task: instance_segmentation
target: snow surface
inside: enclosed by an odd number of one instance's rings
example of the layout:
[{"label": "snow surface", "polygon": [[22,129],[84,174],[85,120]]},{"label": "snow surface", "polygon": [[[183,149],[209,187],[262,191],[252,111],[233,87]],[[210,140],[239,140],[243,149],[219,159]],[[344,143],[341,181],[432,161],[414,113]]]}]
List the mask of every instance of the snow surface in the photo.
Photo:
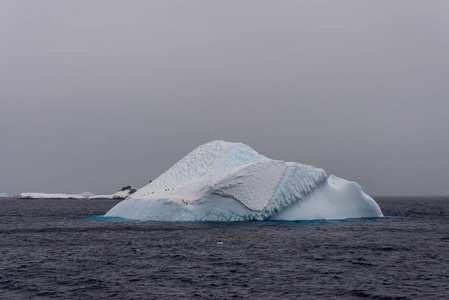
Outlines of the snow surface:
[{"label": "snow surface", "polygon": [[377,203],[364,193],[357,184],[332,176],[328,179],[326,173],[321,169],[302,164],[269,159],[243,144],[214,141],[201,146],[194,150],[152,182],[139,190],[107,212],[106,217],[118,217],[126,219],[149,221],[243,221],[273,219],[285,220],[338,219],[383,216]]}]

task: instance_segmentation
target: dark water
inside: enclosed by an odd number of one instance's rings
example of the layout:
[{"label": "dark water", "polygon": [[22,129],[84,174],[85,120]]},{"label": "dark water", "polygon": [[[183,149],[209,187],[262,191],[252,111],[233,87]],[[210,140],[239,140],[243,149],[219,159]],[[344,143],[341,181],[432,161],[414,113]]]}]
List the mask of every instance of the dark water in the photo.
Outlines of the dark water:
[{"label": "dark water", "polygon": [[89,219],[89,215],[103,214],[119,201],[113,200],[0,200],[0,299],[80,299],[101,298],[124,299],[173,299],[178,298],[227,299],[231,298],[266,299],[449,299],[449,198],[376,198],[385,215],[401,217],[369,220],[285,223],[279,222],[261,222],[222,224],[218,223],[170,223],[109,222]]}]

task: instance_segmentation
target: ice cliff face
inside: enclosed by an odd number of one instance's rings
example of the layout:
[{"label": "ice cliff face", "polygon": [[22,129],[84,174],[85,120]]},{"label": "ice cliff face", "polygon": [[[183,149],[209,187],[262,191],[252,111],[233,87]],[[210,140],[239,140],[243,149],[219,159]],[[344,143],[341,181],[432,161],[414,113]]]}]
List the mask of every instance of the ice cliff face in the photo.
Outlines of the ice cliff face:
[{"label": "ice cliff face", "polygon": [[379,217],[383,215],[378,206],[370,197],[363,193],[359,185],[331,176],[328,181],[326,173],[321,169],[306,165],[269,159],[243,144],[215,141],[201,146],[194,150],[156,179],[111,209],[105,216],[144,221],[243,221],[273,219],[285,220],[372,217]]}]

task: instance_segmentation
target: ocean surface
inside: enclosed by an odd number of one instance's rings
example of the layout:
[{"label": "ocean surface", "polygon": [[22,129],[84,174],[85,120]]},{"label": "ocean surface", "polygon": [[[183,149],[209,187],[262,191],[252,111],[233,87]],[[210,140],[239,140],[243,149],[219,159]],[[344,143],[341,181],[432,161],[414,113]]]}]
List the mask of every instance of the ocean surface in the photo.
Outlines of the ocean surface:
[{"label": "ocean surface", "polygon": [[34,200],[0,199],[0,299],[178,299],[449,299],[449,198],[386,198],[375,198],[387,218],[333,221],[224,223],[170,223],[105,221],[98,217],[114,206],[119,200]]}]

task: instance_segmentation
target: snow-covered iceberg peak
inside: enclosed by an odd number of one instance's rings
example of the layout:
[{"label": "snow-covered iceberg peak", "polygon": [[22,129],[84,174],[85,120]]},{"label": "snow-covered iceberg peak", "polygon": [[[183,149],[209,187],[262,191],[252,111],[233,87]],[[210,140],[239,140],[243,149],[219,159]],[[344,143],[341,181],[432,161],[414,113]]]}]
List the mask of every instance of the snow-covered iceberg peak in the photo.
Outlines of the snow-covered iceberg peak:
[{"label": "snow-covered iceberg peak", "polygon": [[232,143],[221,141],[214,141],[200,146],[191,152],[152,182],[137,192],[136,196],[140,195],[140,191],[144,193],[147,190],[158,190],[183,186],[199,180],[199,179],[219,174],[250,163],[270,160],[259,154],[249,147],[241,143]]},{"label": "snow-covered iceberg peak", "polygon": [[[327,218],[339,219],[365,217],[381,217],[382,213],[375,201],[365,194],[358,185],[333,176],[329,179],[323,170],[312,166],[291,162],[273,160],[259,154],[251,148],[241,143],[232,143],[221,141],[214,141],[198,147],[153,181],[133,194],[110,210],[105,216],[136,220],[169,221],[241,221],[275,219],[289,220]],[[345,184],[335,185],[339,180]]]}]

